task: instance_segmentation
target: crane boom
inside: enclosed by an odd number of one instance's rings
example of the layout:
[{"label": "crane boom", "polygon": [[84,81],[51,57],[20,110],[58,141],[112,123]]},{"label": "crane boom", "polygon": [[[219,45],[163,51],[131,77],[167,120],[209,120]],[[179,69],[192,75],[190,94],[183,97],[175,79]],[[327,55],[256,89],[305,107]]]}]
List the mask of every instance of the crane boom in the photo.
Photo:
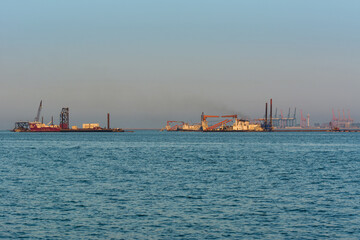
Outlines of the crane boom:
[{"label": "crane boom", "polygon": [[42,101],[41,99],[40,103],[37,113],[37,114],[34,120],[35,122],[39,122],[40,115],[42,107]]},{"label": "crane boom", "polygon": [[220,116],[223,118],[231,117],[232,118],[237,118],[237,114],[233,115],[228,115]]},{"label": "crane boom", "polygon": [[181,123],[174,126],[169,129],[170,131],[174,131],[178,129],[179,128],[184,125],[184,122],[181,122]]},{"label": "crane boom", "polygon": [[209,127],[206,129],[207,131],[211,130],[215,130],[214,129],[221,126],[222,125],[232,121],[233,120],[227,119],[225,120],[220,122],[214,125]]},{"label": "crane boom", "polygon": [[209,115],[203,115],[202,118],[202,120],[206,120],[208,118],[219,118],[219,116]]}]

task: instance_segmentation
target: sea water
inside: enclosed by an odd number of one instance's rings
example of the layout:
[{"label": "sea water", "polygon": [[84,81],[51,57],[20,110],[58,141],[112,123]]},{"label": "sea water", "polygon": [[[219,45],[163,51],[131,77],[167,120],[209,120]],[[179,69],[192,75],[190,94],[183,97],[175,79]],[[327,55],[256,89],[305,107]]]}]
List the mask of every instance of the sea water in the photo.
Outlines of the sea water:
[{"label": "sea water", "polygon": [[326,239],[360,239],[360,133],[219,133],[136,131],[121,133],[22,133],[0,132],[0,238],[11,239],[27,238],[34,239]]}]

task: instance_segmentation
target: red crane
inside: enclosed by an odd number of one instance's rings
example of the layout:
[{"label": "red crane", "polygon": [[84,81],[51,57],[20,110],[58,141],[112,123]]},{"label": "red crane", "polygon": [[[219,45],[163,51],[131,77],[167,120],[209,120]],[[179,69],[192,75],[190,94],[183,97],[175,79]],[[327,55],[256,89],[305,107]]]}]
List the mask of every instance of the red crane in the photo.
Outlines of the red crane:
[{"label": "red crane", "polygon": [[184,122],[179,122],[181,123],[174,126],[169,129],[170,131],[174,131],[178,129],[183,125],[184,125]]},{"label": "red crane", "polygon": [[342,119],[345,123],[347,120],[345,116],[345,112],[343,108],[343,119]]},{"label": "red crane", "polygon": [[[176,130],[184,124],[184,122],[182,121],[167,121],[167,130],[170,131],[174,131]],[[179,123],[173,126],[171,126],[171,123]]]},{"label": "red crane", "polygon": [[338,120],[340,119],[336,118],[334,110],[334,108],[332,108],[332,115],[333,115],[331,123],[330,121],[331,127],[337,127],[338,123]]},{"label": "red crane", "polygon": [[300,126],[301,128],[305,128],[306,126],[306,118],[304,118],[302,110],[300,110],[301,115]]},{"label": "red crane", "polygon": [[206,129],[208,132],[208,130],[212,130],[216,129],[216,128],[221,126],[227,123],[233,121],[229,119],[225,119],[227,120],[222,121],[211,126]]},{"label": "red crane", "polygon": [[350,117],[350,110],[348,110],[348,121],[351,123],[353,123],[354,120]]},{"label": "red crane", "polygon": [[209,115],[204,115],[204,112],[202,112],[201,119],[203,130],[207,130],[209,128],[208,125],[207,121],[205,120],[208,118],[218,118],[221,116]]},{"label": "red crane", "polygon": [[208,118],[218,118],[221,116],[207,115],[202,115],[202,121],[204,121]]},{"label": "red crane", "polygon": [[333,114],[332,122],[335,123],[338,121],[338,120],[335,115],[334,108],[332,108],[332,116]]},{"label": "red crane", "polygon": [[235,118],[239,117],[235,114],[236,115],[225,115],[220,117],[225,118],[232,117],[230,118]]}]

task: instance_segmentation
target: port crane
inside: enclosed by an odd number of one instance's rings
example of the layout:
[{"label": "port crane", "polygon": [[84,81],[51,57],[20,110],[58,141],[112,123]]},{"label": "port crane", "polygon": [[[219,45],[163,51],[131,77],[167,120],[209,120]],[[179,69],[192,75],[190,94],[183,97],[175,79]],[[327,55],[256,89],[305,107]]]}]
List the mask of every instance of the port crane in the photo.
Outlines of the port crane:
[{"label": "port crane", "polygon": [[332,126],[337,126],[338,124],[338,118],[336,118],[334,110],[334,108],[332,108],[332,116],[333,114],[332,122]]},{"label": "port crane", "polygon": [[[167,131],[175,131],[183,125],[184,125],[184,122],[182,121],[167,121],[167,125],[166,127]],[[176,124],[173,126],[171,126],[171,124]]]},{"label": "port crane", "polygon": [[40,103],[37,113],[36,118],[35,116],[34,122],[39,122],[41,110],[42,110],[42,101],[41,99]]},{"label": "port crane", "polygon": [[205,115],[203,113],[201,119],[202,117],[202,121],[206,121],[207,118],[218,118],[221,116],[209,115]]},{"label": "port crane", "polygon": [[226,125],[226,123],[228,123],[232,121],[233,120],[227,119],[223,121],[222,121],[211,126],[206,129],[206,131],[213,130],[221,126]]},{"label": "port crane", "polygon": [[169,129],[170,131],[174,131],[178,129],[183,125],[184,125],[184,122],[180,123],[182,124],[178,124],[174,126]]},{"label": "port crane", "polygon": [[[226,119],[213,125],[205,128],[204,130],[207,131],[215,130],[217,128],[223,126],[232,121],[232,119]],[[221,116],[207,115],[202,115],[202,121],[205,122],[207,118],[218,118]],[[222,118],[232,118],[236,120],[238,116],[235,114],[233,115],[226,115],[220,117]]]},{"label": "port crane", "polygon": [[207,118],[218,118],[221,116],[209,115],[204,115],[204,111],[201,116],[202,129],[205,131],[206,129],[207,131],[209,127],[208,125]]},{"label": "port crane", "polygon": [[283,114],[283,110],[281,108],[280,113],[281,117],[280,124],[280,128],[285,128],[285,126],[284,122],[285,122]]},{"label": "port crane", "polygon": [[350,117],[350,110],[348,110],[348,120],[350,124],[352,124],[354,120]]},{"label": "port crane", "polygon": [[295,126],[296,126],[296,106],[295,108],[293,117],[293,121],[292,125]]},{"label": "port crane", "polygon": [[[223,126],[232,121],[231,119],[226,119],[208,128],[207,130],[213,130],[217,128],[218,127]],[[236,121],[238,117],[238,115],[236,114],[232,115],[225,115],[220,117],[225,118],[232,118]]]},{"label": "port crane", "polygon": [[237,114],[233,115],[225,115],[220,117],[225,118],[232,118],[237,119],[238,115],[237,117]]},{"label": "port crane", "polygon": [[301,109],[300,112],[301,116],[300,127],[302,128],[306,128],[306,119],[303,115],[303,113]]},{"label": "port crane", "polygon": [[291,116],[291,110],[289,107],[288,117],[286,122],[286,126],[288,127],[292,124],[290,122]]}]

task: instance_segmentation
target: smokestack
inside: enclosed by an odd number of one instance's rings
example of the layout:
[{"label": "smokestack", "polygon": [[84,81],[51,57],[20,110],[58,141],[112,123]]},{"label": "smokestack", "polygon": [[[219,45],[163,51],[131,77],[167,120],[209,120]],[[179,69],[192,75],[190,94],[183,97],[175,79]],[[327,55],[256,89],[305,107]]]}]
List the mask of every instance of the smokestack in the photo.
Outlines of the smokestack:
[{"label": "smokestack", "polygon": [[270,128],[272,128],[272,99],[270,99]]},{"label": "smokestack", "polygon": [[54,125],[53,121],[53,117],[52,115],[51,124],[52,125]]},{"label": "smokestack", "polygon": [[107,128],[110,129],[110,115],[111,114],[107,113]]},{"label": "smokestack", "polygon": [[43,123],[43,119],[44,119],[42,115],[42,122],[40,123]]},{"label": "smokestack", "polygon": [[265,129],[267,126],[267,118],[268,114],[267,113],[268,108],[268,104],[266,101],[265,108]]}]

